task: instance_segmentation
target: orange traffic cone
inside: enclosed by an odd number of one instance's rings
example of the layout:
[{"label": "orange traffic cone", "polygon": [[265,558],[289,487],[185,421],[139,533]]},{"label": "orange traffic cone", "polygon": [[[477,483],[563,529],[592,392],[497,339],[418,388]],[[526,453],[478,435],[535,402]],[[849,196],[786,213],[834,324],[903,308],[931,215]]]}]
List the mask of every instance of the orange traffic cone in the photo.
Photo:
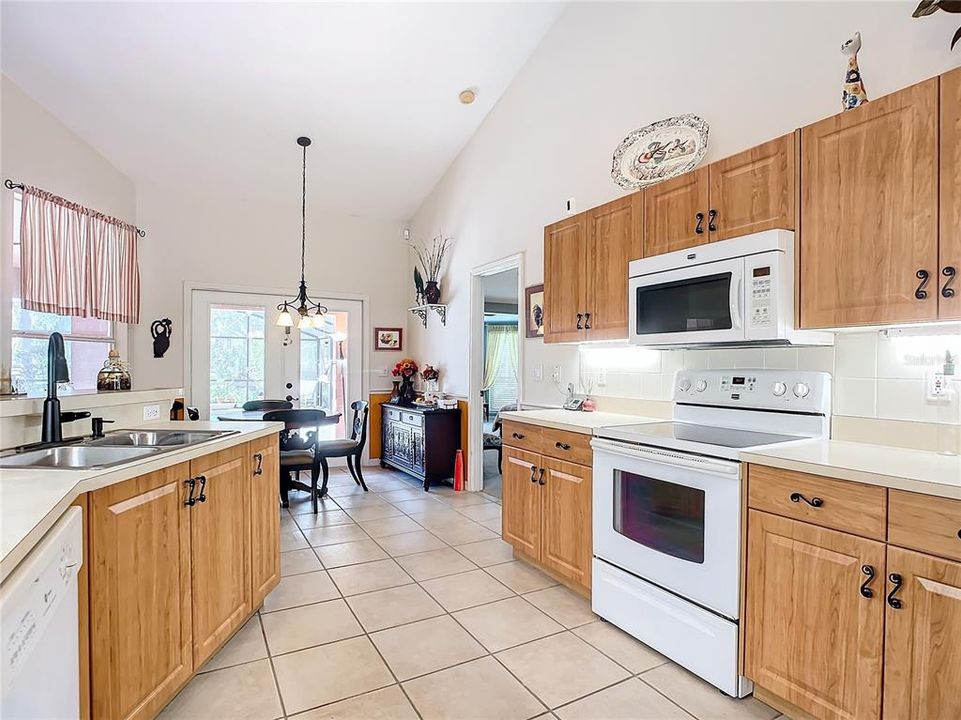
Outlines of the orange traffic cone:
[{"label": "orange traffic cone", "polygon": [[455,491],[459,492],[464,490],[464,476],[463,453],[461,449],[457,449],[455,457],[454,480],[453,486]]}]

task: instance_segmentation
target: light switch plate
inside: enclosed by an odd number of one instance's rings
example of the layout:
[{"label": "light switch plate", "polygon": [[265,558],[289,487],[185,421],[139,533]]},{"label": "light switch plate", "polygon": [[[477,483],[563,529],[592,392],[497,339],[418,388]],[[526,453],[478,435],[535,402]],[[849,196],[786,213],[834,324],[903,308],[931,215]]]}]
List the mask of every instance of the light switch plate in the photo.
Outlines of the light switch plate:
[{"label": "light switch plate", "polygon": [[533,368],[533,375],[534,381],[539,382],[543,381],[543,365],[538,365]]},{"label": "light switch plate", "polygon": [[160,405],[145,405],[143,409],[143,418],[145,421],[156,420],[160,419]]}]

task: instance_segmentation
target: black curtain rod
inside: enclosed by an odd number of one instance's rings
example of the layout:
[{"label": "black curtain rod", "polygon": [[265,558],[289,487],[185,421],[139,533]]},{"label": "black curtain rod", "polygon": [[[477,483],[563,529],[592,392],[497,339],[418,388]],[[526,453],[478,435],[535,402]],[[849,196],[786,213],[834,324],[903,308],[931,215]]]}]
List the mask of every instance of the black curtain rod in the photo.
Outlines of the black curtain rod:
[{"label": "black curtain rod", "polygon": [[[4,185],[7,189],[12,190],[18,190],[22,191],[26,188],[23,183],[16,183],[8,179],[4,179]],[[146,236],[146,232],[139,228],[135,228],[137,235],[142,238]]]}]

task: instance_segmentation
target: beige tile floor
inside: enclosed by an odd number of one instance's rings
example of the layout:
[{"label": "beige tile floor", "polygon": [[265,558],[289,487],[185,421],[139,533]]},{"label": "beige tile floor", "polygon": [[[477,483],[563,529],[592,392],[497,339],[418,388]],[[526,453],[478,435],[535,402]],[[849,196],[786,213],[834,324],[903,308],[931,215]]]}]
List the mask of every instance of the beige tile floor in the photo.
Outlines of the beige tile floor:
[{"label": "beige tile floor", "polygon": [[365,473],[371,492],[364,494],[345,472],[333,471],[321,514],[312,515],[307,495],[294,493],[289,510],[282,510],[282,580],[257,613],[164,710],[162,717],[237,720],[378,720],[505,720],[529,718],[687,720],[773,720],[779,713],[753,699],[733,700],[593,614],[589,603],[514,556],[499,538],[500,507],[485,494],[456,494],[447,486],[423,493],[414,481],[399,473],[371,469]]}]

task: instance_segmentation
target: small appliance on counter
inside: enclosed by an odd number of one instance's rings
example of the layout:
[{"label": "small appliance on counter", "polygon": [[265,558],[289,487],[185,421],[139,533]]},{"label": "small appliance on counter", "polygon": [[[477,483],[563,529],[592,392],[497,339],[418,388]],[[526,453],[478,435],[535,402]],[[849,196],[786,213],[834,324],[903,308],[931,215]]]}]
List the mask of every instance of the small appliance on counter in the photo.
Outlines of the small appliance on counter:
[{"label": "small appliance on counter", "polygon": [[593,439],[593,526],[592,611],[732,696],[742,697],[752,692],[752,683],[738,674],[739,611],[742,485],[740,451],[827,438],[830,433],[831,378],[827,373],[781,370],[681,370],[674,376],[673,421],[598,428]]},{"label": "small appliance on counter", "polygon": [[97,391],[103,391],[130,390],[132,386],[129,363],[120,360],[120,353],[115,349],[111,349],[108,354],[108,358],[99,372],[97,378]]}]

